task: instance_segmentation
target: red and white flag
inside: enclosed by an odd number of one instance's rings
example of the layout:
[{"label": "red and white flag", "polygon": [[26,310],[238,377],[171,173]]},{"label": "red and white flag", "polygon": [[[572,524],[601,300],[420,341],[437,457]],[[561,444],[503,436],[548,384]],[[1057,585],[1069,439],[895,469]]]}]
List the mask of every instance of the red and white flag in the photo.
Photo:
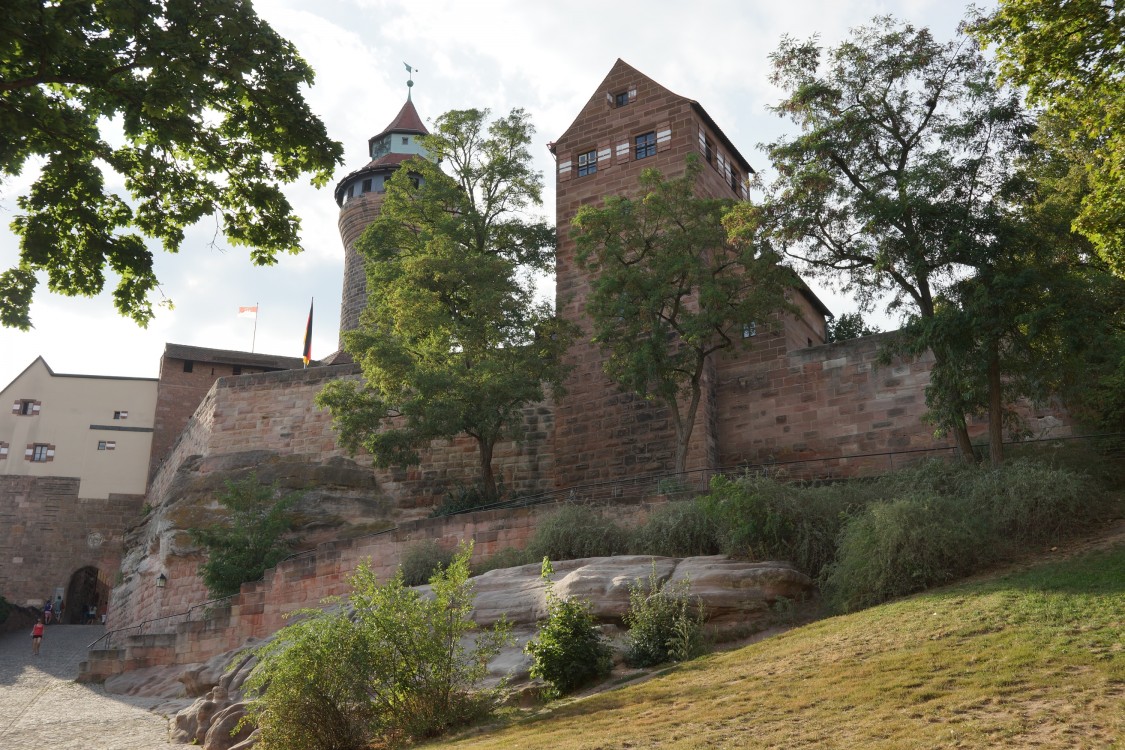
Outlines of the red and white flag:
[{"label": "red and white flag", "polygon": [[252,306],[240,306],[238,309],[238,317],[253,318],[255,319],[258,311],[258,305]]}]

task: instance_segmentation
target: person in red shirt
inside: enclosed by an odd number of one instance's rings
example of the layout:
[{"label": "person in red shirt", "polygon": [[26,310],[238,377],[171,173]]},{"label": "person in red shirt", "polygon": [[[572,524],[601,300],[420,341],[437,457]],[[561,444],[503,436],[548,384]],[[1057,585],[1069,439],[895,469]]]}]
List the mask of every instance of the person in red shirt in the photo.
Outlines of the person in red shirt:
[{"label": "person in red shirt", "polygon": [[31,634],[33,642],[33,655],[39,655],[41,644],[44,631],[44,623],[43,618],[39,618],[34,626]]}]

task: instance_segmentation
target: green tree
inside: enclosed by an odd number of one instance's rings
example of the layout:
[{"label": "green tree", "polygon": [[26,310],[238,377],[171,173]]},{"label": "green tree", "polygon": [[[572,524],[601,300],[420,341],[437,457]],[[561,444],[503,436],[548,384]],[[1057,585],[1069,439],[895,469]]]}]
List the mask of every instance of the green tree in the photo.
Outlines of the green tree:
[{"label": "green tree", "polygon": [[844,313],[827,323],[826,343],[833,343],[876,334],[882,332],[878,327],[867,324],[860,312]]},{"label": "green tree", "polygon": [[[46,272],[49,289],[60,294],[91,296],[103,290],[107,268],[119,277],[113,300],[118,311],[144,326],[153,316],[151,295],[158,283],[145,236],[159,241],[167,252],[178,251],[186,228],[208,215],[221,216],[222,232],[232,244],[250,246],[252,260],[259,265],[275,263],[278,252],[299,252],[299,222],[279,185],[310,174],[315,185],[325,185],[343,152],[308,108],[300,88],[312,84],[313,72],[292,47],[257,16],[249,2],[210,0],[204,4],[155,0],[13,0],[5,3],[0,36],[0,176],[13,176],[42,158],[39,175],[28,194],[18,198],[19,213],[11,224],[20,241],[19,264],[0,275],[0,324],[29,329],[29,307],[41,272]],[[124,182],[127,197],[106,190],[104,172],[116,173]]]},{"label": "green tree", "polygon": [[471,619],[473,589],[468,577],[471,546],[463,546],[448,566],[430,578],[430,597],[405,586],[400,573],[381,585],[368,565],[360,564],[352,578],[347,611],[306,610],[299,613],[305,619],[285,629],[257,652],[261,662],[245,685],[256,697],[249,707],[248,720],[258,725],[263,749],[366,748],[374,741],[391,747],[437,735],[490,713],[504,696],[504,687],[482,688],[488,664],[511,639],[509,625],[504,621],[482,630]]},{"label": "green tree", "polygon": [[593,324],[594,338],[608,353],[604,371],[620,386],[667,407],[676,433],[675,472],[685,472],[688,447],[701,400],[705,371],[715,355],[748,347],[754,339],[743,334],[748,325],[763,329],[777,322],[779,311],[791,309],[786,295],[799,281],[768,246],[759,241],[749,206],[737,231],[729,236],[722,219],[734,201],[699,197],[694,193],[702,165],[692,156],[682,177],[666,180],[657,169],[642,171],[639,197],[610,196],[600,206],[584,205],[573,220],[579,261],[594,276],[586,307]]},{"label": "green tree", "polygon": [[277,499],[277,487],[261,484],[254,474],[244,479],[226,482],[226,489],[218,498],[227,515],[226,521],[188,530],[191,538],[205,550],[208,559],[199,566],[202,579],[213,597],[224,597],[238,593],[243,583],[259,580],[266,571],[288,555],[292,549],[283,536],[294,527],[290,509],[301,497],[294,492]]},{"label": "green tree", "polygon": [[1125,13],[1119,3],[1102,0],[1074,0],[1062,3],[1051,0],[1000,0],[998,9],[988,17],[977,18],[973,29],[982,41],[995,43],[1003,75],[1026,88],[1028,103],[1044,108],[1049,115],[1070,123],[1065,138],[1071,144],[1070,156],[1084,166],[1091,186],[1072,225],[1094,244],[1104,259],[1118,275],[1125,276]]},{"label": "green tree", "polygon": [[574,334],[546,303],[535,303],[531,271],[549,271],[553,266],[555,234],[551,223],[526,217],[527,209],[541,204],[542,176],[532,169],[528,146],[533,130],[526,114],[518,109],[486,126],[487,110],[451,111],[439,117],[423,143],[433,161],[415,158],[390,178],[380,214],[356,244],[367,260],[368,306],[362,317],[362,327],[345,335],[345,346],[363,368],[363,383],[333,381],[318,397],[318,403],[331,409],[342,444],[350,450],[366,447],[380,466],[418,464],[419,450],[435,439],[466,435],[477,441],[481,488],[488,498],[497,496],[491,457],[498,440],[521,437],[523,408],[544,398],[546,385],[558,393],[565,373],[560,359]]},{"label": "green tree", "polygon": [[970,394],[964,394],[957,349],[948,336],[916,337],[937,331],[932,322],[950,285],[982,265],[998,246],[1014,159],[1027,149],[1032,128],[1013,92],[997,87],[993,68],[964,37],[940,44],[927,31],[883,17],[853,31],[853,37],[826,54],[814,40],[802,43],[786,37],[772,57],[772,81],[787,90],[787,96],[774,110],[801,126],[801,135],[776,141],[767,147],[779,175],[771,190],[769,205],[774,237],[811,271],[841,284],[867,307],[878,295],[892,294],[891,310],[904,309],[924,324],[914,328],[915,342],[932,351],[936,362],[930,390],[940,390],[946,409],[938,414],[940,428],[952,433],[966,461],[974,456],[964,417],[971,408]]}]

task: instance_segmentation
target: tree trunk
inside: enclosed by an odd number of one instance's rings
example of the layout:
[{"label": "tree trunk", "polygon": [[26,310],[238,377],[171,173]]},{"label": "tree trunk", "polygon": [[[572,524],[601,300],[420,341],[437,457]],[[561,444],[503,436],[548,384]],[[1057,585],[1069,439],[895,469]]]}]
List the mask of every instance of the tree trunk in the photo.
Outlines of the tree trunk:
[{"label": "tree trunk", "polygon": [[990,462],[993,467],[999,467],[1004,461],[1003,434],[1002,389],[998,341],[993,340],[989,345],[988,376],[989,400],[989,422]]},{"label": "tree trunk", "polygon": [[[954,437],[957,448],[963,462],[969,465],[976,465],[975,453],[968,433],[964,415],[964,409],[960,408],[961,398],[959,393],[952,393],[949,402],[958,404],[957,415],[954,423],[949,428]],[[932,349],[935,359],[935,367],[943,367],[944,358],[936,347]]]},{"label": "tree trunk", "polygon": [[494,441],[478,438],[481,488],[486,497],[490,500],[496,500],[498,495],[495,479],[492,467],[492,461]]}]

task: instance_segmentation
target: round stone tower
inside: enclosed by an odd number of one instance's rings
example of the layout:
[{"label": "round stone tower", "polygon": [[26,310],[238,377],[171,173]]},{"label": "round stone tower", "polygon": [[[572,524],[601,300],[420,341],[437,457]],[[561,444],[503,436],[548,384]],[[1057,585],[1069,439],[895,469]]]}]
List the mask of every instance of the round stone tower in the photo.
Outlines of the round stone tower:
[{"label": "round stone tower", "polygon": [[365,229],[378,215],[383,201],[386,181],[404,162],[415,156],[428,157],[418,137],[429,134],[409,97],[392,122],[383,131],[369,139],[369,155],[371,160],[366,166],[349,174],[338,183],[333,196],[341,209],[338,224],[345,251],[344,273],[342,294],[339,347],[342,351],[344,332],[358,328],[360,315],[366,304],[366,280],[364,259],[355,249],[355,243]]}]

